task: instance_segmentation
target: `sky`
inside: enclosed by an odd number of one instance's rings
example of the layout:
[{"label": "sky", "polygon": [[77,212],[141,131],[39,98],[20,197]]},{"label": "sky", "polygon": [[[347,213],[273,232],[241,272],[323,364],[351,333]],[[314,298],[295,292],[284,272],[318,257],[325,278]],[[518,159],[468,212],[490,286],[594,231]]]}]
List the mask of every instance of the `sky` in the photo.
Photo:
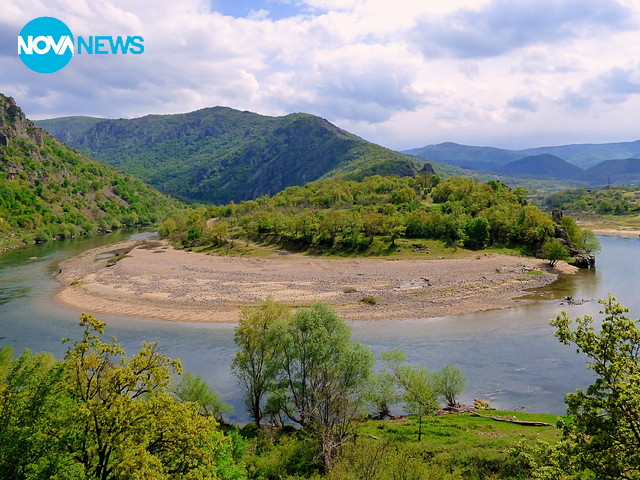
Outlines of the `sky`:
[{"label": "sky", "polygon": [[[13,97],[31,119],[77,115],[119,118],[186,112],[218,105],[270,115],[305,112],[317,115],[368,140],[399,150],[450,141],[515,149],[547,145],[628,141],[640,139],[640,0],[106,0],[1,0],[0,33],[0,92]],[[39,74],[28,69],[17,56],[17,34],[28,21],[39,16],[54,16],[67,24],[75,35],[141,35],[146,49],[142,55],[76,55],[64,69],[52,74]]]}]

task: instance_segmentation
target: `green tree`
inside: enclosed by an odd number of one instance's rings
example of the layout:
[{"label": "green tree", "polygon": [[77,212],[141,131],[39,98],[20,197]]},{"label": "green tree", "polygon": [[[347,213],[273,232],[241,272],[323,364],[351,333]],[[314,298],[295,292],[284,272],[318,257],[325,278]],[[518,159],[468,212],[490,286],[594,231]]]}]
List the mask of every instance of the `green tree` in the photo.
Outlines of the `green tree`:
[{"label": "green tree", "polygon": [[374,361],[373,355],[367,347],[351,341],[351,329],[327,304],[317,303],[312,306],[299,309],[291,318],[279,323],[279,337],[281,341],[281,362],[279,370],[279,383],[282,400],[280,405],[287,417],[312,432],[316,432],[321,444],[322,457],[328,465],[335,456],[336,450],[351,433],[351,422],[363,413],[366,401],[365,390],[370,377]]},{"label": "green tree", "polygon": [[233,410],[231,406],[221,401],[217,393],[202,379],[201,375],[194,376],[191,372],[185,372],[181,377],[180,381],[176,387],[174,392],[181,401],[186,402],[192,402],[198,405],[200,415],[213,415],[216,420],[223,423],[223,413],[231,413]]},{"label": "green tree", "polygon": [[596,381],[585,391],[579,390],[566,396],[567,412],[573,419],[564,425],[564,440],[558,448],[557,465],[561,470],[575,469],[593,472],[593,478],[605,480],[640,478],[640,320],[631,320],[625,315],[629,310],[621,306],[612,295],[606,300],[598,301],[605,307],[600,313],[605,315],[599,330],[595,329],[594,318],[587,316],[571,320],[564,311],[550,324],[556,328],[555,336],[564,344],[572,344],[590,360],[588,368],[596,374]]},{"label": "green tree", "polygon": [[216,451],[231,448],[230,441],[217,431],[215,418],[198,416],[199,405],[191,402],[181,402],[167,392],[171,374],[181,370],[179,361],[170,359],[159,353],[158,344],[143,342],[140,352],[128,359],[124,351],[117,342],[101,342],[100,337],[106,324],[89,315],[82,314],[80,324],[84,328],[82,338],[73,342],[65,357],[66,379],[63,387],[72,405],[66,416],[60,433],[62,445],[88,478],[111,480],[126,478],[217,478]]},{"label": "green tree", "polygon": [[420,442],[422,435],[422,431],[423,417],[433,414],[438,407],[434,376],[425,368],[416,368],[405,363],[406,359],[406,355],[400,350],[393,350],[384,353],[382,358],[386,363],[387,367],[393,374],[396,383],[401,391],[401,398],[403,402],[405,411],[409,414],[417,416],[419,421],[418,438]]},{"label": "green tree", "polygon": [[543,249],[543,257],[548,260],[550,266],[555,266],[559,260],[564,260],[569,258],[569,252],[559,241],[555,240],[549,240],[544,244]]},{"label": "green tree", "polygon": [[438,396],[442,398],[448,406],[452,407],[459,403],[458,402],[457,398],[464,390],[466,382],[466,379],[460,370],[450,364],[443,367],[440,372],[434,373],[434,388]]},{"label": "green tree", "polygon": [[465,247],[468,247],[472,249],[481,249],[487,246],[490,236],[490,225],[488,220],[482,217],[476,217],[469,222],[466,226],[466,236],[464,241]]},{"label": "green tree", "polygon": [[270,297],[257,306],[244,309],[234,336],[234,341],[239,348],[232,363],[232,369],[235,375],[239,379],[244,391],[245,403],[251,417],[259,427],[263,414],[263,405],[266,395],[275,379],[279,365],[280,346],[278,337],[273,328],[276,323],[288,317],[290,309],[285,305],[275,301]]}]

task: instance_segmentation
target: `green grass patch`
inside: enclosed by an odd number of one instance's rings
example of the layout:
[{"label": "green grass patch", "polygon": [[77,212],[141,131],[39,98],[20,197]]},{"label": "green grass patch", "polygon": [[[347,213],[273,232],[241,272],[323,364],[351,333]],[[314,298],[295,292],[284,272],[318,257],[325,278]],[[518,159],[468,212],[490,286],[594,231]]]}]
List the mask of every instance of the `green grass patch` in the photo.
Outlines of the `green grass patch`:
[{"label": "green grass patch", "polygon": [[534,276],[543,275],[544,272],[540,271],[542,270],[530,270],[523,273],[527,274],[525,275],[530,275]]}]

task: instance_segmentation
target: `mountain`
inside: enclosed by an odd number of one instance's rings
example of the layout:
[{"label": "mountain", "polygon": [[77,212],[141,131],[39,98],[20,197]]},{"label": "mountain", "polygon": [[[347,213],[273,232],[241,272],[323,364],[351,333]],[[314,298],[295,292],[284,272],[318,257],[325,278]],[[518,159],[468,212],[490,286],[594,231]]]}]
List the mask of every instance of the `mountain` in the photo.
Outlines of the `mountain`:
[{"label": "mountain", "polygon": [[[360,179],[370,175],[415,175],[417,167],[409,157],[366,141],[316,116],[300,113],[277,117],[271,117],[224,107],[212,107],[184,114],[168,115],[150,115],[139,118],[96,121],[82,117],[50,119],[38,123],[81,151],[142,179],[164,192],[189,200],[216,203],[254,199],[266,194],[274,194],[288,187],[328,177]],[[79,127],[83,121],[87,127],[86,131]]]},{"label": "mountain", "polygon": [[579,144],[559,146],[553,146],[534,148],[518,151],[518,153],[529,155],[550,154],[561,158],[570,163],[582,168],[589,168],[603,161],[623,159],[640,156],[640,140],[631,142],[627,142],[596,144]]},{"label": "mountain", "polygon": [[547,146],[518,150],[512,150],[489,147],[485,147],[462,145],[450,142],[426,146],[401,152],[439,161],[466,168],[481,170],[497,171],[496,164],[502,165],[531,156],[546,154],[552,155],[562,159],[567,162],[584,169],[592,167],[600,162],[615,159],[640,158],[640,140],[629,142],[594,144],[579,144],[556,146]]},{"label": "mountain", "polygon": [[69,116],[51,120],[42,120],[36,121],[37,126],[45,130],[63,142],[68,143],[72,139],[77,137],[97,123],[105,120],[105,118],[82,116]]},{"label": "mountain", "polygon": [[542,154],[540,155],[530,156],[507,164],[501,167],[500,172],[506,175],[520,176],[521,175],[533,175],[551,177],[566,179],[575,179],[580,178],[584,171],[556,156],[548,154]]},{"label": "mountain", "polygon": [[126,225],[151,224],[177,203],[137,179],[119,172],[114,168],[88,158],[59,141],[27,119],[13,98],[0,94],[0,249],[30,241],[43,241],[58,237],[67,237],[98,230],[105,230]]},{"label": "mountain", "polygon": [[518,160],[526,156],[514,151],[507,150],[491,147],[481,147],[462,145],[450,142],[446,142],[440,144],[427,146],[404,151],[402,153],[413,155],[465,168],[480,170],[495,171],[502,165]]},{"label": "mountain", "polygon": [[610,160],[599,163],[584,172],[581,176],[582,179],[596,185],[605,185],[610,184],[627,185],[640,183],[640,159],[636,158],[628,158],[620,160]]}]

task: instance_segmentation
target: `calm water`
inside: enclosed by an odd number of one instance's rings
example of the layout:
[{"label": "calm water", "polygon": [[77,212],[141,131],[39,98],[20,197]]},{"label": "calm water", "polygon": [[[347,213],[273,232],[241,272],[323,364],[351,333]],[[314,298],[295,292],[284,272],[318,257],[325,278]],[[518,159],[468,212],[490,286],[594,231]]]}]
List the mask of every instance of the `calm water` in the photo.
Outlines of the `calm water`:
[{"label": "calm water", "polygon": [[[563,399],[567,392],[586,387],[592,378],[585,367],[585,361],[572,347],[560,345],[547,321],[564,308],[573,316],[597,313],[599,306],[595,300],[613,292],[623,304],[630,307],[632,316],[640,316],[640,238],[601,237],[603,249],[598,258],[598,268],[562,279],[551,291],[537,295],[543,300],[505,310],[484,312],[470,315],[406,321],[352,322],[354,339],[368,345],[376,354],[391,348],[403,348],[411,363],[437,369],[452,362],[467,375],[468,384],[462,400],[470,403],[475,396],[490,399],[495,407],[509,409],[523,407],[528,411],[563,413],[565,409]],[[30,247],[0,255],[0,346],[13,345],[18,352],[25,348],[35,351],[51,351],[62,357],[65,350],[59,340],[64,337],[76,338],[79,333],[77,322],[79,312],[52,304],[51,298],[59,287],[54,278],[60,261],[84,250],[124,239],[128,236],[124,231],[113,234]],[[237,422],[246,420],[238,388],[229,368],[234,350],[232,325],[210,325],[163,322],[129,318],[100,316],[109,322],[107,334],[116,336],[129,353],[138,348],[142,340],[158,340],[167,355],[181,359],[185,368],[203,376],[237,412],[229,417]],[[561,298],[568,295],[589,301],[579,306],[562,305]]]}]

